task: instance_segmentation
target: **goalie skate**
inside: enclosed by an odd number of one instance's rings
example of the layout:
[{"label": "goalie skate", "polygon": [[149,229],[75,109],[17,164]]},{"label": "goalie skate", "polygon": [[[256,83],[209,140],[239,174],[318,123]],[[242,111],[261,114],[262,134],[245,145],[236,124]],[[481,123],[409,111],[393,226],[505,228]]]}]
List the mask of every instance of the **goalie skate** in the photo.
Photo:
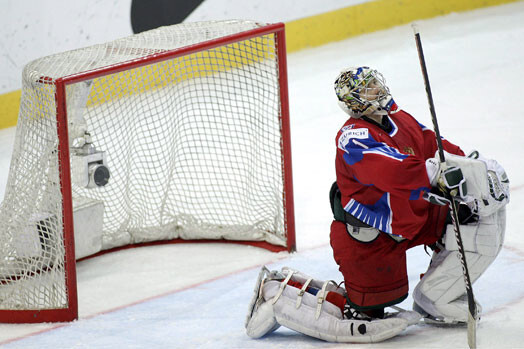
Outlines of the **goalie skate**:
[{"label": "goalie skate", "polygon": [[418,324],[423,317],[423,315],[418,312],[414,310],[412,310],[414,311],[406,310],[397,306],[391,306],[392,309],[396,311],[392,312],[386,312],[384,317],[387,318],[401,318],[407,321],[408,325],[409,326],[413,325]]},{"label": "goalie skate", "polygon": [[[423,309],[415,302],[412,309],[421,315],[424,323],[436,326],[449,327],[463,327],[467,326],[467,321],[459,321],[446,318],[442,317],[436,317],[428,313]],[[478,315],[477,316],[477,323],[480,319],[480,311],[481,307],[477,302]]]},{"label": "goalie skate", "polygon": [[441,326],[446,326],[444,327],[451,326],[455,326],[459,327],[467,325],[466,324],[466,322],[458,321],[453,321],[447,320],[441,317],[436,317],[429,314],[416,303],[414,303],[413,306],[413,310],[414,310],[420,314],[421,314],[424,323],[432,325]]}]

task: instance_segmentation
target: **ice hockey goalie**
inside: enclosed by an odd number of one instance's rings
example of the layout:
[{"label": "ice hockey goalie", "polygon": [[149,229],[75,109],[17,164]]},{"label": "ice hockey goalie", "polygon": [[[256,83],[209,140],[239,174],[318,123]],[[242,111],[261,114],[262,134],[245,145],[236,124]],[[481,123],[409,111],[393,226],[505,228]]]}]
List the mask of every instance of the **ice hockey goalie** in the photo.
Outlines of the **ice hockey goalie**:
[{"label": "ice hockey goalie", "polygon": [[[329,192],[334,219],[331,225],[330,240],[334,258],[344,279],[343,286],[331,281],[321,281],[287,268],[277,271],[261,270],[246,322],[247,335],[256,339],[283,326],[326,341],[366,343],[379,342],[395,336],[422,317],[426,323],[442,325],[463,325],[467,320],[467,303],[461,262],[449,210],[450,199],[457,201],[460,229],[471,281],[475,282],[496,258],[503,245],[506,219],[505,206],[509,201],[509,180],[501,165],[474,152],[467,156],[460,148],[447,140],[442,141],[447,156],[444,164],[437,160],[435,134],[397,106],[380,72],[367,67],[357,67],[343,70],[335,81],[335,90],[340,107],[350,116],[336,135],[336,181]],[[413,292],[413,311],[384,311],[407,299],[409,289],[406,259],[406,250],[423,245],[432,249],[433,255],[429,266],[418,283]]]}]

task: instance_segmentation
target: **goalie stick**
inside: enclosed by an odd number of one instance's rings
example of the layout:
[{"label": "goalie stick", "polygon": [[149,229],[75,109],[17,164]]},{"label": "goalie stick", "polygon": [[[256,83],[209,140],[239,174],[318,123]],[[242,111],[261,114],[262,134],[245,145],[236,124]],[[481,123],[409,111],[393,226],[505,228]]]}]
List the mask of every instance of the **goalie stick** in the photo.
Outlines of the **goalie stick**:
[{"label": "goalie stick", "polygon": [[[457,205],[450,192],[445,194],[450,202],[451,215],[453,224],[461,262],[466,289],[468,304],[468,319],[467,323],[468,339],[468,344],[471,349],[476,348],[477,309],[473,293],[472,285],[469,273],[459,225]],[[443,146],[438,125],[426,66],[419,32],[416,24],[412,24],[421,68],[424,79],[425,87],[429,105],[430,111],[438,148],[439,157],[441,168],[445,169],[446,165]]]}]

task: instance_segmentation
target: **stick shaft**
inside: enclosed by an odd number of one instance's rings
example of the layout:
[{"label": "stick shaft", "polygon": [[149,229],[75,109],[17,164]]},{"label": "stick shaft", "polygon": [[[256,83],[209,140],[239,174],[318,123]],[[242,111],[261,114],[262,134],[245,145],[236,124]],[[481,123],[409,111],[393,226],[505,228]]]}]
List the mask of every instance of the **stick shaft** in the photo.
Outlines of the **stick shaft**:
[{"label": "stick shaft", "polygon": [[[448,198],[451,202],[450,206],[452,219],[462,267],[468,302],[468,343],[471,348],[476,348],[476,329],[477,309],[474,297],[471,280],[468,268],[459,225],[457,205],[455,201],[451,195],[447,194]],[[424,79],[425,87],[433,125],[441,164],[445,167],[445,159],[444,150],[438,124],[426,65],[419,32],[416,26],[413,26],[418,54],[421,68]]]},{"label": "stick shaft", "polygon": [[426,92],[432,120],[433,125],[437,143],[439,155],[439,159],[441,163],[445,163],[445,157],[442,142],[441,136],[437,120],[431,89],[429,81],[429,77],[427,71],[420,35],[417,28],[414,26],[416,44],[421,68],[424,80]]}]

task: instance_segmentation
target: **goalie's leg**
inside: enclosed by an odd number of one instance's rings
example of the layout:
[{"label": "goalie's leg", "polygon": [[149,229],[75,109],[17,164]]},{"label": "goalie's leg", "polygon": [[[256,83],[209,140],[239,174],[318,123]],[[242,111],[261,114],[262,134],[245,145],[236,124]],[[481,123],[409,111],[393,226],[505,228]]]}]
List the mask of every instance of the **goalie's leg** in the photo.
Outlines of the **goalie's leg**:
[{"label": "goalie's leg", "polygon": [[[459,258],[457,245],[452,226],[448,226],[444,238],[445,249],[434,253],[429,268],[413,292],[413,297],[415,302],[414,309],[426,316],[429,322],[447,324],[458,324],[467,322],[468,304],[464,296],[465,290],[461,264]],[[478,222],[460,226],[469,271],[472,282],[476,281],[496,258],[503,244],[505,227],[505,207],[491,215],[479,218]]]},{"label": "goalie's leg", "polygon": [[382,318],[373,318],[352,308],[345,304],[345,290],[331,281],[324,282],[316,280],[296,271],[285,268],[280,272],[261,271],[267,278],[259,278],[255,287],[255,298],[249,307],[246,325],[247,334],[253,338],[259,338],[275,330],[280,325],[304,334],[327,341],[338,342],[369,343],[382,341],[395,336],[404,330],[412,320],[404,314],[389,316]]}]

